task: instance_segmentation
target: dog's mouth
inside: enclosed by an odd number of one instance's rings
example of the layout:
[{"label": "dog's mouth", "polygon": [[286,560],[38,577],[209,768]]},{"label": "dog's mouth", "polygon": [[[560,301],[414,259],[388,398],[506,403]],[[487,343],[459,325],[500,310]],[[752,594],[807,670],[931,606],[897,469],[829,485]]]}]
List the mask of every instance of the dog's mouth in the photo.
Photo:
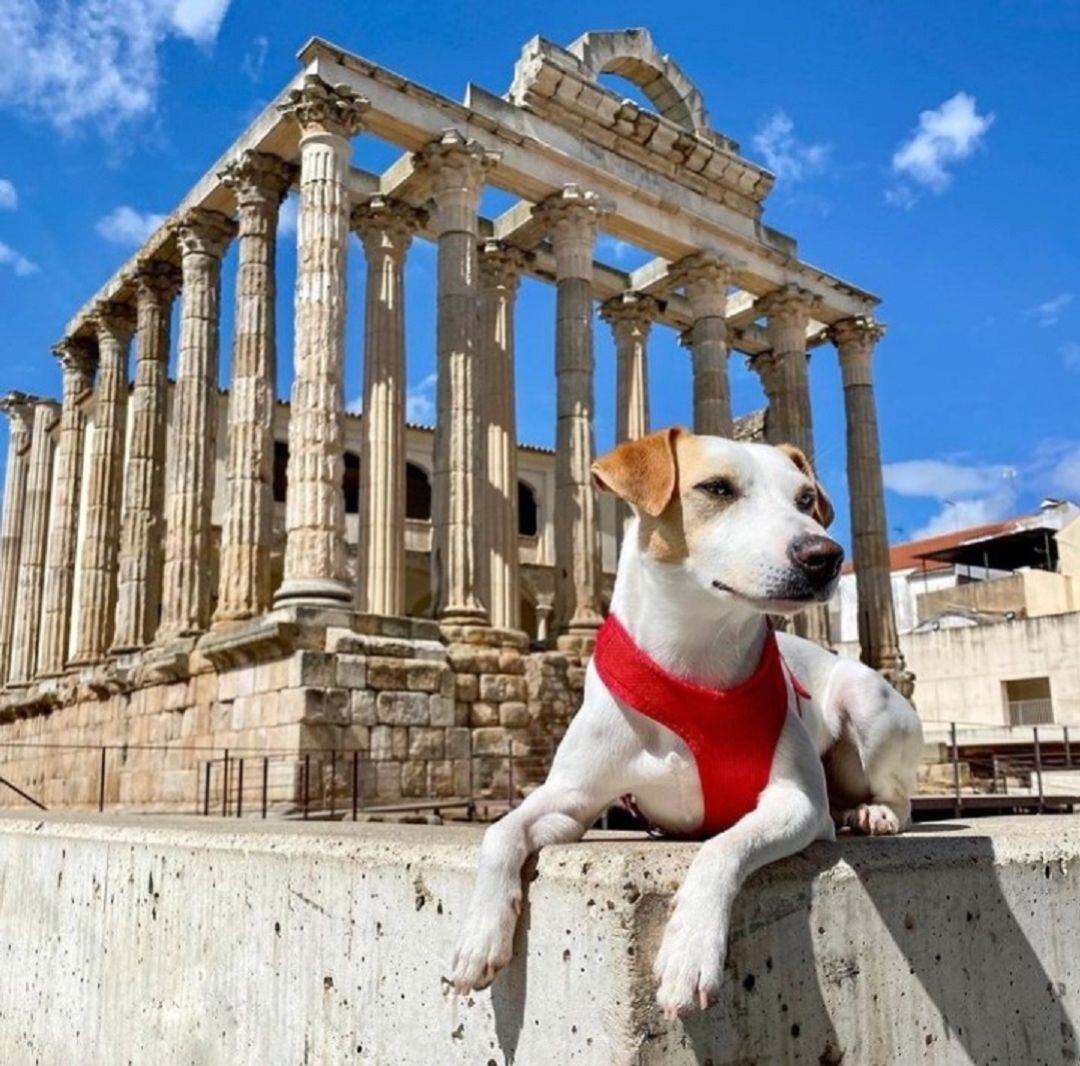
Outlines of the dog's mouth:
[{"label": "dog's mouth", "polygon": [[726,593],[757,608],[770,611],[797,611],[813,603],[825,602],[831,595],[832,587],[817,589],[804,585],[798,588],[784,588],[775,595],[765,596],[753,596],[717,579],[711,582],[712,588],[719,592]]}]

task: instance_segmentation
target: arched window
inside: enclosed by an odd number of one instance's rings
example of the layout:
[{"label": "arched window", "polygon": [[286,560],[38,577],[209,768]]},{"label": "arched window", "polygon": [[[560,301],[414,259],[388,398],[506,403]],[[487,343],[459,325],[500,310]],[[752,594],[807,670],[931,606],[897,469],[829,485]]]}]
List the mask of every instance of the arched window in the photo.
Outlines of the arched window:
[{"label": "arched window", "polygon": [[532,487],[525,482],[518,480],[518,529],[519,535],[533,537],[539,535],[539,503]]},{"label": "arched window", "polygon": [[360,456],[352,451],[344,451],[344,460],[343,489],[346,514],[358,514],[360,502]]},{"label": "arched window", "polygon": [[432,493],[430,480],[425,470],[416,464],[407,461],[406,466],[406,517],[410,519],[423,520],[430,520],[432,513]]},{"label": "arched window", "polygon": [[287,495],[287,472],[289,457],[289,448],[286,442],[275,440],[273,450],[272,492],[275,503],[285,503]]}]

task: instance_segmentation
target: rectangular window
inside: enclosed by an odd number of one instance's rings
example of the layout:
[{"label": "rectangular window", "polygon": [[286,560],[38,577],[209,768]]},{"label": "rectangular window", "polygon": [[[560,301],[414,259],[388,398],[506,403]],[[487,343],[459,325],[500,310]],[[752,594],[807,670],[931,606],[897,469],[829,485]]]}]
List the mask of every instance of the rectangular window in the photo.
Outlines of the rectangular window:
[{"label": "rectangular window", "polygon": [[1054,721],[1050,683],[1048,676],[1008,680],[1004,682],[1005,697],[1010,725],[1022,725],[1026,726],[1048,724]]}]

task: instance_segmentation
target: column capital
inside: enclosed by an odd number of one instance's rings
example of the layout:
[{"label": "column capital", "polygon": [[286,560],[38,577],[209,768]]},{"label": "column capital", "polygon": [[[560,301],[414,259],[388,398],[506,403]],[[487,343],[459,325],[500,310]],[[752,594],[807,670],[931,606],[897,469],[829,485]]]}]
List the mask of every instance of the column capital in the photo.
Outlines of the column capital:
[{"label": "column capital", "polygon": [[92,314],[92,320],[99,339],[99,347],[101,339],[108,339],[122,345],[129,342],[137,324],[134,310],[129,303],[113,300],[103,300],[95,304]]},{"label": "column capital", "polygon": [[217,175],[224,185],[234,191],[238,208],[252,207],[257,208],[278,206],[284,198],[296,177],[298,167],[275,155],[247,149],[220,171]]},{"label": "column capital", "polygon": [[555,251],[557,277],[592,277],[592,262],[600,215],[611,211],[610,205],[604,203],[596,192],[583,189],[574,184],[568,184],[560,191],[548,197],[533,208],[532,214],[548,231]]},{"label": "column capital", "polygon": [[294,118],[300,126],[302,135],[329,133],[345,138],[353,137],[362,129],[364,113],[370,108],[370,102],[350,87],[344,84],[333,86],[317,75],[308,73],[305,77],[301,87],[290,91],[285,102],[278,105],[277,110],[284,116]]},{"label": "column capital", "polygon": [[180,287],[182,275],[179,268],[167,260],[150,257],[142,257],[137,262],[133,278],[137,299],[150,299],[156,302],[166,303],[174,298]]},{"label": "column capital", "polygon": [[9,417],[12,448],[19,454],[25,453],[30,446],[32,417],[34,406],[38,398],[29,394],[12,390],[0,398],[0,410]]},{"label": "column capital", "polygon": [[600,318],[616,329],[623,327],[631,327],[641,330],[648,329],[660,312],[660,305],[657,299],[648,294],[627,290],[609,298],[601,303],[599,310]]},{"label": "column capital", "polygon": [[478,192],[483,183],[485,172],[500,160],[501,153],[488,150],[476,140],[467,138],[456,129],[449,129],[414,155],[414,165],[419,169],[428,169],[433,179],[435,196],[456,189]]},{"label": "column capital", "polygon": [[804,330],[809,319],[822,302],[820,297],[794,284],[787,284],[762,296],[755,302],[754,309],[757,314],[767,316],[770,326],[797,328]]},{"label": "column capital", "polygon": [[427,213],[402,201],[379,195],[353,207],[350,219],[350,226],[364,244],[365,252],[369,257],[382,253],[389,256],[399,262],[403,260],[413,237],[427,222]]},{"label": "column capital", "polygon": [[61,415],[61,405],[54,400],[43,398],[36,398],[33,403],[34,430],[40,428],[45,433],[50,433],[59,423]]},{"label": "column capital", "polygon": [[737,268],[733,262],[718,254],[710,252],[696,252],[673,263],[668,270],[668,278],[672,288],[683,287],[691,307],[691,313],[694,319],[713,317],[722,318],[726,316],[727,298],[727,289]]},{"label": "column capital", "polygon": [[186,257],[190,254],[221,258],[229,242],[236,232],[236,223],[223,213],[202,208],[195,208],[186,213],[178,224],[178,242],[182,257]]},{"label": "column capital", "polygon": [[73,337],[66,337],[53,346],[52,351],[57,358],[65,375],[69,373],[79,374],[89,379],[92,375],[96,360],[92,347],[89,342],[81,338]]},{"label": "column capital", "polygon": [[522,272],[532,260],[532,254],[520,248],[497,239],[489,239],[479,242],[479,265],[481,284],[486,287],[495,288],[516,289]]},{"label": "column capital", "polygon": [[877,321],[871,316],[855,316],[837,322],[828,328],[828,336],[837,348],[841,359],[859,352],[872,350],[873,346],[883,337],[886,331],[885,325]]}]

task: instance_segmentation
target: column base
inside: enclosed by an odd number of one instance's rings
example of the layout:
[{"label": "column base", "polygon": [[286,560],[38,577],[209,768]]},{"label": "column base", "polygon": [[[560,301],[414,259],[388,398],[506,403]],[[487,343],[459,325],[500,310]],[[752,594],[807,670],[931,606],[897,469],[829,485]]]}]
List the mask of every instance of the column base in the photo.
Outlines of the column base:
[{"label": "column base", "polygon": [[297,578],[284,581],[274,597],[274,607],[297,606],[309,605],[314,606],[339,606],[353,603],[353,589],[344,582],[335,579],[323,578]]},{"label": "column base", "polygon": [[482,606],[448,606],[439,612],[438,619],[440,626],[486,626],[490,624],[487,611]]}]

